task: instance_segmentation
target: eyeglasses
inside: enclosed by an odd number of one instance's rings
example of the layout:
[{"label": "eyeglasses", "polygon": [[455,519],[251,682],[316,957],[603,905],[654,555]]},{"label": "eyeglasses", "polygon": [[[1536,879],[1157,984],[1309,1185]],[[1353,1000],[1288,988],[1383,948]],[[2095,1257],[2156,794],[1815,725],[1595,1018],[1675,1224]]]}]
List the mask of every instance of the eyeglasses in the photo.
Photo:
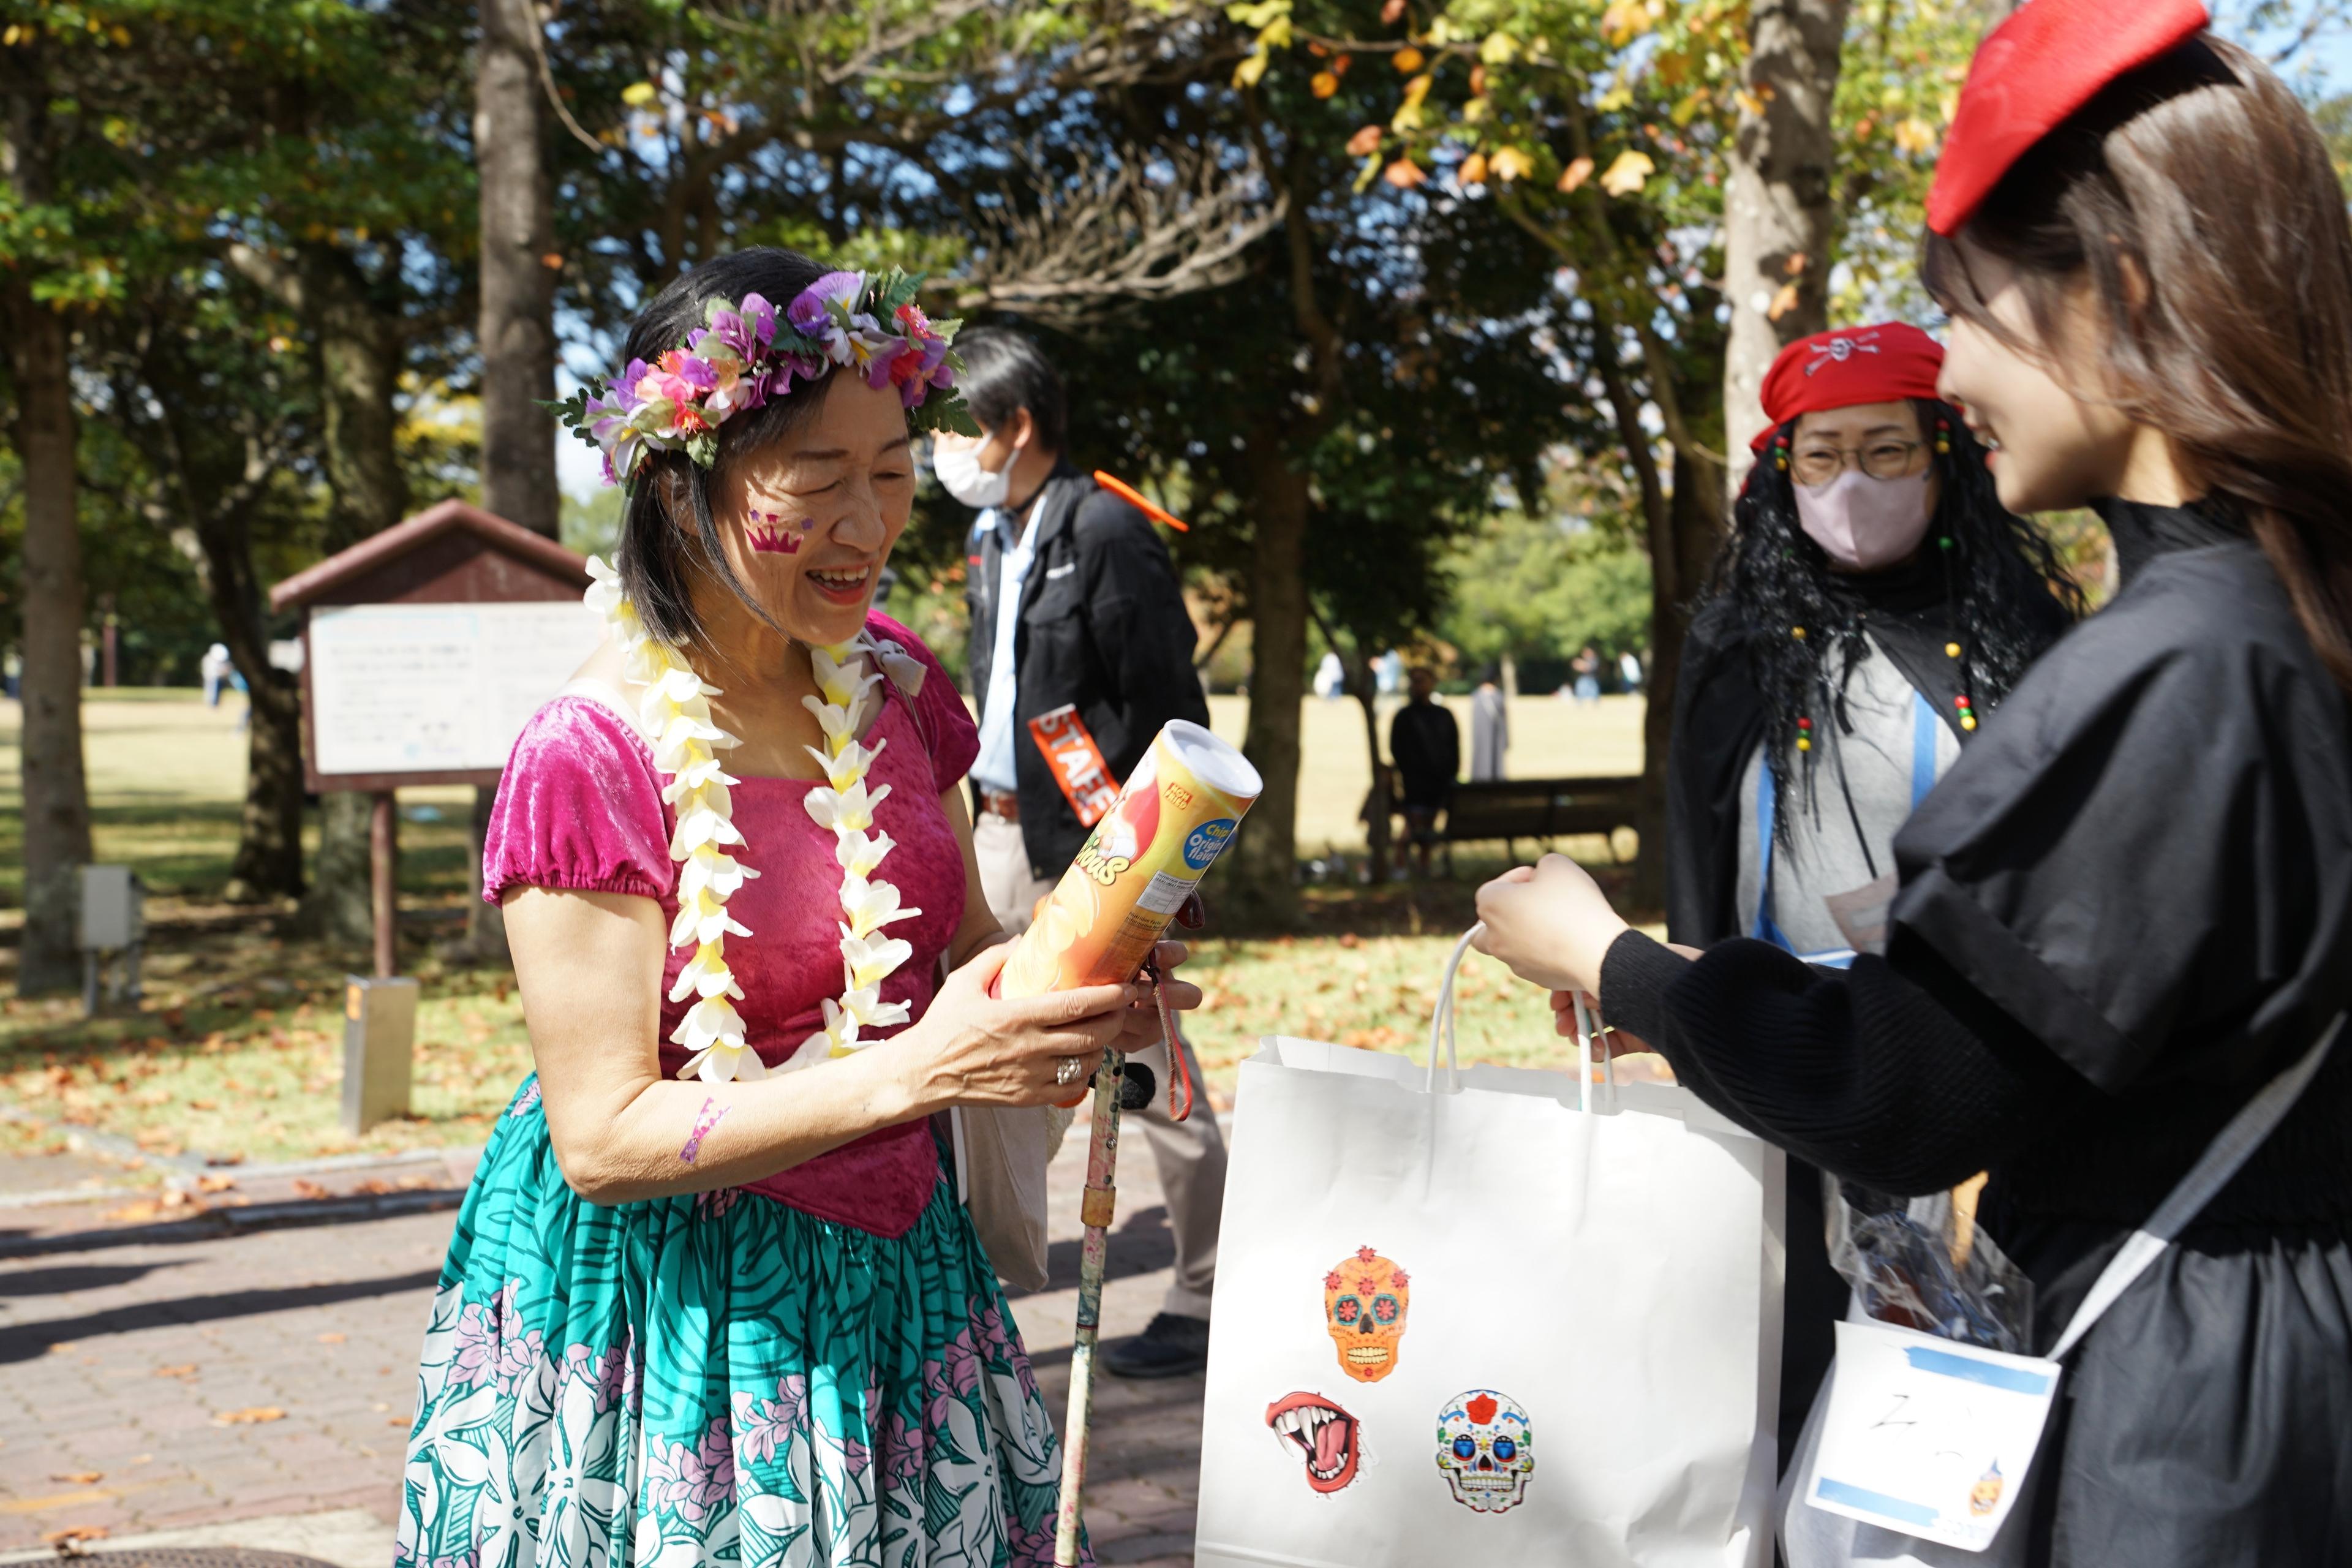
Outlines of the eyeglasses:
[{"label": "eyeglasses", "polygon": [[1800,447],[1793,455],[1790,470],[1798,482],[1811,487],[1832,483],[1843,471],[1850,458],[1868,477],[1885,479],[1906,478],[1913,472],[1915,457],[1924,449],[1921,442],[1887,439],[1873,442],[1857,451],[1825,446]]}]

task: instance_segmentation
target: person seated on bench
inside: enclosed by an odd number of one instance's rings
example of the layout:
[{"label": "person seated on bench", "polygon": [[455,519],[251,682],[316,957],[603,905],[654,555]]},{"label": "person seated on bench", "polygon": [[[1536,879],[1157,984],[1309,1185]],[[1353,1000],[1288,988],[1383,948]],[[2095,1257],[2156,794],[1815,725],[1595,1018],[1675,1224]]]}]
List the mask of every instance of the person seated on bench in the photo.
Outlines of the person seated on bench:
[{"label": "person seated on bench", "polygon": [[1437,837],[1435,819],[1448,805],[1457,780],[1460,763],[1460,731],[1453,712],[1432,700],[1436,679],[1431,668],[1416,666],[1409,673],[1409,700],[1391,719],[1390,752],[1399,780],[1408,845],[1418,849],[1420,875],[1425,879],[1431,875],[1431,851]]},{"label": "person seated on bench", "polygon": [[[1935,396],[1943,349],[1916,328],[1891,324],[1829,331],[1788,345],[1768,371],[1760,395],[1769,418],[1685,645],[1669,751],[1666,857],[1669,939],[1696,948],[1736,936],[1766,939],[1814,963],[1842,966],[1883,942],[1885,910],[1895,889],[1892,838],[1987,714],[2082,609],[2082,597],[2037,528],[2001,508],[1980,447],[1958,412]],[[1790,1454],[1828,1363],[1846,1289],[1827,1263],[1820,1175],[1792,1160],[1788,1179],[1788,1293],[1780,1398],[1781,1454]]]}]

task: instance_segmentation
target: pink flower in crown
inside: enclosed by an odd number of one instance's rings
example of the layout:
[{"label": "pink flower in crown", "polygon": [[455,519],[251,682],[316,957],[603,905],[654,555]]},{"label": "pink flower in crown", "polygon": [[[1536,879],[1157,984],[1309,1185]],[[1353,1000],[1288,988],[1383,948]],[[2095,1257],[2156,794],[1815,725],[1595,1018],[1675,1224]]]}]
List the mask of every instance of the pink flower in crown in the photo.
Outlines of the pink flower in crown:
[{"label": "pink flower in crown", "polygon": [[683,349],[674,349],[661,356],[653,371],[639,384],[639,393],[649,402],[658,399],[672,405],[671,422],[675,429],[694,430],[708,426],[697,406],[701,397],[717,387],[718,378],[710,363]]}]

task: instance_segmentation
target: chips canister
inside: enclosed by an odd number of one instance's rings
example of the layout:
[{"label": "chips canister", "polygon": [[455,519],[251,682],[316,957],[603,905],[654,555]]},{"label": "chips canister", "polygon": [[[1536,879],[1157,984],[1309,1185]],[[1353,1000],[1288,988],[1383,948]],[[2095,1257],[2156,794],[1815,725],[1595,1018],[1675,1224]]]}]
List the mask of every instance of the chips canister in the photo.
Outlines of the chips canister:
[{"label": "chips canister", "polygon": [[997,981],[998,994],[1013,999],[1100,984],[1123,984],[1131,978],[1232,837],[1263,786],[1257,773],[1239,752],[1200,725],[1173,720],[1164,727],[1122,787],[1117,802],[1096,824],[1070,867],[1015,945]]}]

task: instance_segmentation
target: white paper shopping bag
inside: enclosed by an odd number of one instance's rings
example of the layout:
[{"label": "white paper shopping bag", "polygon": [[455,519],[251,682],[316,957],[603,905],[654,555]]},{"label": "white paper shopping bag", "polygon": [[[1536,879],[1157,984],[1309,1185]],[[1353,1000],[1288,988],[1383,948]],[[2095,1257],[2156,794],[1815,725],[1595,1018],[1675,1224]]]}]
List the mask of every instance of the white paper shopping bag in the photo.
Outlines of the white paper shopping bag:
[{"label": "white paper shopping bag", "polygon": [[1643,1563],[1740,1568],[1769,1563],[1780,1299],[1781,1156],[1677,1089],[1636,1083],[1598,1094],[1574,1074],[1485,1067],[1430,1072],[1402,1058],[1298,1039],[1271,1038],[1241,1068],[1211,1342],[1195,1562],[1202,1568],[1244,1564]]}]

